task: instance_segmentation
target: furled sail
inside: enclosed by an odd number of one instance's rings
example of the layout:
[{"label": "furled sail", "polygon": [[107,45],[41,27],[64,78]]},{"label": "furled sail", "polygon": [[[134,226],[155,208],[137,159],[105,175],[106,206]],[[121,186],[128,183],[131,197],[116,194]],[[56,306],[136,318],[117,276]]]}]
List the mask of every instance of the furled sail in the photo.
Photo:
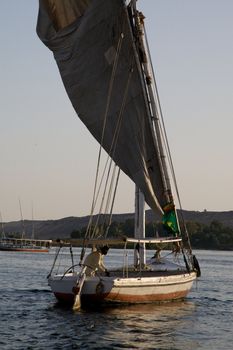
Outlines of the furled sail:
[{"label": "furled sail", "polygon": [[158,152],[151,125],[151,116],[140,64],[140,55],[136,48],[131,25],[131,20],[124,0],[40,0],[40,6],[38,18],[37,31],[40,38],[53,52],[67,93],[79,117],[93,135],[117,164],[134,182],[144,194],[146,202],[154,211],[163,213],[162,208],[168,203],[165,194],[166,190],[162,176]]}]

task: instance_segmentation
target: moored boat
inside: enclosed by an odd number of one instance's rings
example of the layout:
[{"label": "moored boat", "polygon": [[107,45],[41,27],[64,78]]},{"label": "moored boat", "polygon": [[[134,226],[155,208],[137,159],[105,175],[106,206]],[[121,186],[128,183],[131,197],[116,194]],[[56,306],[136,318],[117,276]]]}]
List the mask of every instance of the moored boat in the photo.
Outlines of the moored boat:
[{"label": "moored boat", "polygon": [[35,239],[15,238],[3,238],[1,239],[0,240],[0,251],[16,251],[21,252],[49,252],[52,242],[51,240],[41,240]]},{"label": "moored boat", "polygon": [[52,240],[48,240],[36,239],[34,237],[34,222],[32,221],[33,225],[32,230],[32,237],[30,238],[25,238],[26,235],[24,222],[20,200],[19,199],[20,210],[23,229],[22,233],[20,237],[8,237],[5,232],[1,214],[0,212],[1,225],[2,231],[1,229],[0,244],[0,251],[5,251],[26,252],[49,252],[50,249],[52,244]]}]

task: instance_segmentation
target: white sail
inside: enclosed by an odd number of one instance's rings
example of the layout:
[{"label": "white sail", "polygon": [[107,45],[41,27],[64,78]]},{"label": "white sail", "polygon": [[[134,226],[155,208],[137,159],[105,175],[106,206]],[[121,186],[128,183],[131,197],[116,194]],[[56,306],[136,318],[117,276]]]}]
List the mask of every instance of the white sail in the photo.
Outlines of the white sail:
[{"label": "white sail", "polygon": [[53,51],[67,93],[79,117],[98,141],[121,169],[130,177],[143,193],[148,204],[153,210],[162,213],[162,209],[167,203],[166,192],[167,188],[161,173],[161,160],[153,130],[145,83],[140,62],[140,50],[135,43],[132,32],[131,19],[124,1],[120,0],[65,1],[53,0],[41,0],[38,19],[37,32],[42,41]]}]

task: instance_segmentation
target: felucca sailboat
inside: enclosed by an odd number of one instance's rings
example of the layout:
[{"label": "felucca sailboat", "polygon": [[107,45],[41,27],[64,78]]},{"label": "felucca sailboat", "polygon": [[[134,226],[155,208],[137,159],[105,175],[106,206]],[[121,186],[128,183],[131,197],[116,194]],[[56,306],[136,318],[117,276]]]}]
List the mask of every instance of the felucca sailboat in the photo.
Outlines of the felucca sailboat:
[{"label": "felucca sailboat", "polygon": [[[72,266],[61,274],[56,274],[52,268],[48,278],[48,282],[54,294],[60,301],[71,302],[76,307],[89,302],[135,303],[159,302],[177,300],[186,297],[200,271],[198,263],[192,252],[188,235],[182,215],[179,223],[172,193],[170,174],[175,179],[159,98],[144,27],[144,16],[136,9],[136,0],[129,1],[121,0],[40,0],[37,30],[39,37],[54,54],[65,88],[73,106],[80,118],[100,145],[91,213],[91,217],[83,243],[80,261],[76,263],[72,260]],[[114,239],[107,239],[108,230],[111,223],[113,207],[120,169],[136,184],[135,215],[135,238],[121,237]],[[102,245],[113,247],[115,243],[122,244],[126,248],[128,243],[135,244],[135,255],[134,264],[128,265],[126,258],[122,269],[111,269],[108,276],[95,270],[91,276],[86,276],[85,256],[87,247],[98,248]],[[165,232],[159,237],[145,237],[145,201],[161,220]],[[170,249],[174,256],[181,255],[184,261],[183,265],[167,264],[165,259],[159,257],[160,250],[165,247]],[[101,185],[105,185],[101,201],[100,212],[97,222],[93,223],[93,215]],[[153,245],[157,251],[157,257],[147,260],[145,248],[147,244]],[[100,159],[104,149],[109,157],[104,168],[104,173],[100,176]],[[105,197],[107,204],[102,204]],[[176,181],[173,187],[177,190]]]}]

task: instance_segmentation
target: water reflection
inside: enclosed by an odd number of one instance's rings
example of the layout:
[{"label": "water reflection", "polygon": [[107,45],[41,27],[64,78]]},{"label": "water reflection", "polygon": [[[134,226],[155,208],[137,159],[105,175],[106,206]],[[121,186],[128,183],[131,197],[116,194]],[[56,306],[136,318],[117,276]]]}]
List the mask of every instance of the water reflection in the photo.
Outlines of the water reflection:
[{"label": "water reflection", "polygon": [[103,312],[107,314],[126,315],[132,314],[137,315],[141,315],[154,314],[152,315],[160,317],[164,315],[168,315],[176,317],[180,317],[183,314],[192,312],[195,308],[195,304],[191,302],[187,301],[178,301],[180,302],[175,302],[159,304],[153,303],[143,304],[123,305],[119,305],[105,306],[97,307],[95,310],[99,312]]},{"label": "water reflection", "polygon": [[[198,341],[187,336],[183,339],[184,332],[190,333],[196,308],[193,302],[183,302],[169,303],[160,305],[152,304],[103,307],[82,310],[74,312],[70,311],[73,316],[69,320],[73,319],[69,329],[70,334],[75,333],[77,337],[76,342],[80,347],[84,343],[95,349],[119,349],[123,348],[132,349],[178,349],[176,344],[179,344],[179,349],[198,349]],[[62,314],[60,305],[56,303],[55,308],[57,315],[67,320],[68,309]],[[85,333],[85,341],[83,337]],[[95,342],[98,338],[98,343]]]},{"label": "water reflection", "polygon": [[195,305],[190,302],[179,302],[160,305],[151,304],[141,305],[136,305],[124,307],[106,309],[105,314],[115,318],[115,326],[111,328],[106,329],[105,336],[112,342],[122,339],[125,345],[129,345],[136,349],[150,348],[153,349],[163,349],[176,348],[176,341],[182,333],[182,329],[187,328],[188,319],[191,318],[195,310]]},{"label": "water reflection", "polygon": [[[1,324],[1,332],[0,349],[8,350],[17,349],[23,350],[28,349],[38,350],[45,349],[60,349],[64,350],[77,349],[99,349],[103,350],[126,349],[207,350],[232,349],[232,324],[233,320],[232,311],[233,304],[232,277],[233,252],[207,252],[201,251],[197,254],[201,264],[203,273],[196,288],[195,284],[186,301],[159,305],[153,304],[120,306],[83,310],[74,313],[71,308],[61,308],[55,301],[46,280],[52,261],[52,255],[13,253],[9,254],[2,252],[0,256],[0,268],[1,286],[0,290]],[[114,252],[116,261],[120,253]],[[227,262],[223,269],[223,261]]]}]

